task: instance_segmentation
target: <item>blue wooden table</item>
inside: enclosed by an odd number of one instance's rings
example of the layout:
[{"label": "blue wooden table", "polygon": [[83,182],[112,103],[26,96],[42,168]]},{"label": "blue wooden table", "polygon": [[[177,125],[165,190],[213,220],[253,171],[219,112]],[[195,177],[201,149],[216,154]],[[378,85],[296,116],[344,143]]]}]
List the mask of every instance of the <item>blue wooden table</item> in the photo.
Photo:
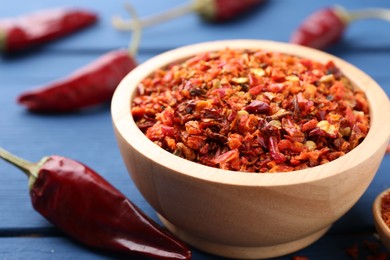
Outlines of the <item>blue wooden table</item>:
[{"label": "blue wooden table", "polygon": [[[83,112],[65,115],[40,115],[29,113],[16,104],[15,100],[20,92],[65,76],[110,50],[126,47],[132,34],[114,30],[111,25],[111,19],[113,15],[129,16],[122,7],[123,2],[86,0],[39,0],[29,1],[1,0],[0,17],[11,17],[47,8],[63,6],[74,6],[83,7],[96,11],[101,19],[96,25],[63,39],[51,43],[32,52],[12,57],[0,56],[0,146],[28,160],[36,161],[45,155],[57,154],[79,160],[92,167],[125,194],[149,216],[158,222],[155,212],[139,193],[130,178],[122,162],[113,133],[110,115],[109,105]],[[305,17],[315,10],[334,3],[329,0],[317,0],[307,1],[287,0],[281,1],[273,0],[261,7],[253,10],[246,17],[224,24],[210,24],[203,22],[193,13],[144,30],[140,49],[137,57],[138,61],[142,62],[164,51],[184,45],[203,41],[238,38],[265,39],[280,41],[288,41],[291,33]],[[17,169],[1,161],[0,168],[0,259],[109,259],[114,257],[94,251],[77,243],[65,236],[37,213],[31,207],[26,177]],[[390,154],[383,161],[375,178],[365,193],[354,207],[334,225],[328,233],[314,244],[296,253],[277,259],[290,259],[295,255],[302,255],[314,259],[351,259],[344,250],[356,243],[360,248],[360,257],[368,253],[364,248],[364,241],[377,241],[371,210],[372,203],[377,194],[390,186]],[[390,22],[378,20],[365,20],[352,23],[348,28],[342,41],[327,51],[348,61],[372,76],[390,95]],[[152,0],[133,0],[132,2],[142,17],[185,3],[187,0]],[[381,0],[341,0],[337,3],[351,10],[369,7],[379,7],[390,8],[390,2]],[[215,256],[193,249],[193,259],[221,259]]]}]

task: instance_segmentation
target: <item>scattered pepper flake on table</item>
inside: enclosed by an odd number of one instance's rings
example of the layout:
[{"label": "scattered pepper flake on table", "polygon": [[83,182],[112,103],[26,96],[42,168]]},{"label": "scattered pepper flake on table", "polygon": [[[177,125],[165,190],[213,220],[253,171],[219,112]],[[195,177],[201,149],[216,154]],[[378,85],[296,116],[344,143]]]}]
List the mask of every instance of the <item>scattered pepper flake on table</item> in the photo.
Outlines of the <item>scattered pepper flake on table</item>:
[{"label": "scattered pepper flake on table", "polygon": [[92,169],[80,162],[64,157],[56,155],[45,157],[35,164],[15,156],[0,147],[0,157],[22,170],[28,176],[31,201],[35,210],[70,237],[88,246],[131,256],[146,256],[155,259],[191,259],[191,252],[186,245],[156,223],[147,216],[118,190]]},{"label": "scattered pepper flake on table", "polygon": [[345,253],[353,259],[356,260],[360,259],[375,260],[384,260],[388,259],[389,255],[383,248],[383,247],[379,241],[367,240],[363,240],[362,242],[358,243],[356,243],[346,248],[345,249]]},{"label": "scattered pepper flake on table", "polygon": [[75,32],[93,24],[98,20],[98,15],[88,10],[84,10],[76,8],[60,8],[56,9],[45,10],[33,13],[20,17],[4,19],[0,19],[0,51],[8,53],[16,52],[43,44],[60,38]]},{"label": "scattered pepper flake on table", "polygon": [[345,250],[346,254],[352,258],[352,259],[357,260],[359,256],[359,245],[356,243],[351,246],[347,247]]},{"label": "scattered pepper flake on table", "polygon": [[369,130],[369,106],[363,92],[353,86],[332,61],[323,64],[307,59],[280,53],[263,50],[244,50],[224,49],[220,51],[199,54],[181,63],[175,63],[157,70],[138,84],[138,93],[132,101],[131,112],[136,123],[149,139],[166,150],[178,156],[206,165],[223,169],[250,172],[281,172],[297,170],[320,165],[336,159],[352,150],[363,140]]},{"label": "scattered pepper flake on table", "polygon": [[292,257],[292,260],[310,260],[310,258],[305,256],[302,256],[296,255]]}]

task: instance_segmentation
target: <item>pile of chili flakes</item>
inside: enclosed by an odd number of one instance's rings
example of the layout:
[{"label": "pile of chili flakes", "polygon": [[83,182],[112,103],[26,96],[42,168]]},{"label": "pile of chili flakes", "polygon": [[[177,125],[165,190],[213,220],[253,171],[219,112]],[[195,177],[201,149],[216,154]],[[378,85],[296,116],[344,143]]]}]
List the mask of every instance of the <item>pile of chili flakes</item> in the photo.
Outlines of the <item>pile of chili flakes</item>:
[{"label": "pile of chili flakes", "polygon": [[170,152],[183,158],[209,166],[230,170],[249,172],[284,172],[312,167],[332,161],[352,150],[364,139],[369,129],[369,107],[364,93],[353,86],[332,61],[323,64],[307,59],[281,53],[259,50],[224,49],[219,51],[200,54],[180,63],[172,64],[164,69],[159,69],[138,84],[138,93],[132,102],[131,112],[138,126],[150,140]]}]

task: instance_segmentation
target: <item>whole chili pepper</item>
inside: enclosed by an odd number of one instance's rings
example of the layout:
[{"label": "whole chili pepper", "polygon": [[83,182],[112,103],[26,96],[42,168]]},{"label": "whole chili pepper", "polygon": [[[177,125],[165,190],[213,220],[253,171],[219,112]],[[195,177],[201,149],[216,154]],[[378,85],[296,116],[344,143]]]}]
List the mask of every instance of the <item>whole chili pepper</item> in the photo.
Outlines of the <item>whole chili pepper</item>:
[{"label": "whole chili pepper", "polygon": [[61,9],[54,9],[46,10],[30,14],[22,17],[12,18],[0,20],[0,51],[9,53],[18,51],[46,43],[72,33],[88,26],[96,22],[98,18],[97,14],[86,10],[63,8]]},{"label": "whole chili pepper", "polygon": [[[239,0],[241,1],[233,0],[192,0],[191,2],[175,8],[161,14],[144,19],[140,21],[141,27],[145,27],[155,25],[174,18],[180,16],[193,12],[195,12],[203,19],[210,22],[223,22],[234,19],[258,5],[262,4],[265,0]],[[134,29],[134,24],[130,22],[127,22],[118,17],[114,17],[113,23],[116,28],[120,30],[130,30]]]},{"label": "whole chili pepper", "polygon": [[[57,80],[39,88],[27,91],[19,95],[17,99],[18,103],[27,107],[30,111],[42,113],[63,113],[76,111],[88,107],[108,102],[111,98],[116,88],[125,75],[131,71],[136,66],[136,62],[133,56],[137,50],[140,39],[140,28],[134,31],[132,43],[129,50],[122,49],[109,52],[105,54],[96,60],[63,79]],[[136,18],[136,13],[132,7],[128,5],[128,9]]]},{"label": "whole chili pepper", "polygon": [[55,155],[42,158],[38,163],[32,163],[18,157],[0,148],[0,157],[21,169],[29,178],[29,188],[32,205],[36,211],[65,233],[74,239],[88,246],[131,256],[145,256],[157,259],[191,259],[191,252],[185,244],[176,238],[170,233],[162,228],[147,216],[119,191],[89,167],[75,160]]},{"label": "whole chili pepper", "polygon": [[66,78],[52,82],[45,86],[22,93],[17,99],[18,103],[25,106],[31,111],[43,113],[62,113],[75,111],[87,107],[103,103],[110,100],[117,86],[124,76],[136,66],[136,62],[129,54],[127,50],[114,50],[104,55]]},{"label": "whole chili pepper", "polygon": [[353,11],[348,11],[340,6],[336,6],[334,7],[327,7],[317,11],[312,14],[302,22],[298,29],[294,31],[290,39],[290,42],[319,49],[324,49],[338,42],[343,36],[348,25],[352,22],[359,19],[377,18],[378,19],[390,20],[390,10],[379,8],[372,8]]}]

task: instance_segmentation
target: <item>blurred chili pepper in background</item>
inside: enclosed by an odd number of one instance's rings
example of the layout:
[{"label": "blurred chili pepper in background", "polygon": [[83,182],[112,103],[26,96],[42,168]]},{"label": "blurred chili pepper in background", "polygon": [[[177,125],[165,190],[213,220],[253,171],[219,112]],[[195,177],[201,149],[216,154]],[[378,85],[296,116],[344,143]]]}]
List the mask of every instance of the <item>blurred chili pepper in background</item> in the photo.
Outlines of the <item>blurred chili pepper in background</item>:
[{"label": "blurred chili pepper in background", "polygon": [[[203,19],[210,22],[224,22],[235,18],[261,4],[266,0],[239,0],[241,1],[233,0],[192,0],[191,2],[167,11],[163,13],[140,20],[141,27],[146,27],[162,23],[162,22],[193,12],[195,12]],[[134,30],[134,24],[123,20],[119,17],[114,17],[113,23],[116,28],[120,30]]]},{"label": "blurred chili pepper in background", "polygon": [[[17,99],[18,103],[27,107],[30,111],[42,113],[63,113],[76,111],[85,108],[101,104],[110,101],[113,94],[120,81],[137,65],[134,56],[137,51],[140,40],[141,29],[139,25],[134,31],[132,41],[128,50],[123,49],[111,51],[67,77],[63,79],[57,80],[39,88],[27,91],[21,94]],[[128,11],[136,18],[135,10],[129,5],[127,5]],[[133,20],[137,21],[138,18]]]},{"label": "blurred chili pepper in background", "polygon": [[22,93],[17,99],[18,103],[27,107],[30,111],[42,113],[63,113],[76,111],[88,107],[104,103],[109,101],[122,78],[136,66],[136,62],[132,57],[127,50],[115,50],[108,53],[63,79],[52,82],[42,87]]},{"label": "blurred chili pepper in background", "polygon": [[132,256],[146,256],[155,259],[191,259],[191,252],[186,245],[161,227],[148,217],[117,189],[89,167],[77,161],[57,155],[42,158],[38,163],[32,163],[15,156],[0,147],[0,157],[17,167],[26,173],[29,179],[29,186],[31,199],[34,209],[69,236],[88,246]]},{"label": "blurred chili pepper in background", "polygon": [[359,19],[367,19],[371,18],[387,20],[390,21],[390,10],[381,8],[370,8],[353,11],[348,11],[339,5],[334,7],[329,7],[323,8],[315,12],[305,19],[293,33],[290,39],[290,42],[315,48],[320,49],[325,49],[340,41],[350,23]]},{"label": "blurred chili pepper in background", "polygon": [[10,53],[37,46],[62,37],[86,27],[96,22],[98,18],[97,14],[86,10],[64,8],[58,9],[46,10],[26,15],[22,17],[3,19],[0,20],[0,51],[7,53]]}]

